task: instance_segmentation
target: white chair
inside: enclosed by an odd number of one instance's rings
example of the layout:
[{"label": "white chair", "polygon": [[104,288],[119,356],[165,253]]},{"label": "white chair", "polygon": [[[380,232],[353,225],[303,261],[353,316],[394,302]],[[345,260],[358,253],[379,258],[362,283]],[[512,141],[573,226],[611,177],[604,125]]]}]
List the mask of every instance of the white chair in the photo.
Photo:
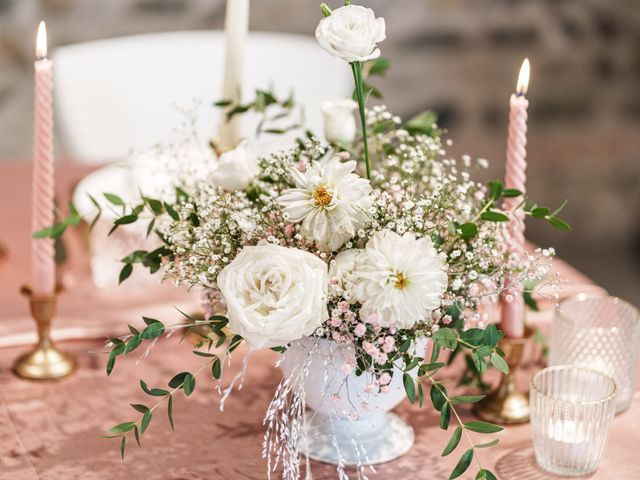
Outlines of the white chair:
[{"label": "white chair", "polygon": [[[194,31],[153,34],[117,38],[61,47],[54,52],[56,117],[67,156],[79,162],[98,164],[124,159],[132,149],[143,149],[166,140],[184,119],[175,106],[193,105],[194,100],[203,101],[198,129],[204,140],[214,135],[218,120],[218,110],[210,106],[221,97],[223,72],[223,33],[218,31]],[[245,59],[244,99],[251,99],[255,89],[273,86],[278,96],[286,96],[293,89],[298,104],[304,106],[306,126],[316,132],[322,133],[321,103],[326,100],[350,96],[352,88],[349,66],[324,52],[312,37],[288,34],[250,32]],[[245,135],[252,136],[251,126],[245,125]]]}]

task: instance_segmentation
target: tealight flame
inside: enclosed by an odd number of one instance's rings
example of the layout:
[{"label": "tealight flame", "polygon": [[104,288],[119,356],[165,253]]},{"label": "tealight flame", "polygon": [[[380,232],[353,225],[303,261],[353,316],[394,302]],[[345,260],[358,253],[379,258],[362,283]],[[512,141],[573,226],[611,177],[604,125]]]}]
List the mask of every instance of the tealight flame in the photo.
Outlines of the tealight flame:
[{"label": "tealight flame", "polygon": [[36,46],[36,59],[43,59],[47,57],[47,38],[46,25],[44,21],[41,21],[39,25],[37,33]]},{"label": "tealight flame", "polygon": [[530,74],[530,63],[528,58],[525,58],[523,62],[518,76],[516,92],[519,95],[525,95],[528,89]]}]

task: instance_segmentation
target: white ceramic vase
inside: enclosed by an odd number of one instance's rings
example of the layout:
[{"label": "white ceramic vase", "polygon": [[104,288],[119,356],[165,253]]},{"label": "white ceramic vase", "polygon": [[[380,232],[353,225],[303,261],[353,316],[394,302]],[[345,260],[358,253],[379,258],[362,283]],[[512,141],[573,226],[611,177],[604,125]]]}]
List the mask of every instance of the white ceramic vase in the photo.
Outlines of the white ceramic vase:
[{"label": "white ceramic vase", "polygon": [[[414,433],[412,427],[390,411],[406,397],[404,389],[401,370],[396,368],[387,393],[379,392],[377,388],[367,391],[367,386],[373,383],[373,375],[365,373],[358,377],[354,372],[345,375],[343,368],[354,352],[353,346],[347,346],[328,340],[309,337],[294,342],[283,356],[281,368],[286,377],[299,370],[307,361],[308,373],[304,378],[304,388],[306,404],[311,411],[307,413],[305,431],[301,440],[301,452],[316,460],[328,463],[350,465],[372,465],[391,461],[406,453],[414,443]],[[427,339],[419,339],[416,347],[418,352],[425,352]],[[411,373],[414,379],[419,369],[415,368]]]}]

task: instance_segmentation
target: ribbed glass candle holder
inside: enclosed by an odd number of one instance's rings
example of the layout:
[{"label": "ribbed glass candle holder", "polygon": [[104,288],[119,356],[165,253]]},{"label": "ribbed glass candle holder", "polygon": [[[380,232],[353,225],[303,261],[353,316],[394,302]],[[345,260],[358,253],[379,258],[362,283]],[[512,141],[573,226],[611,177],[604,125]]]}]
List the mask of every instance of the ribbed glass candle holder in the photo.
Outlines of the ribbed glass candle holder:
[{"label": "ribbed glass candle holder", "polygon": [[549,355],[549,366],[572,364],[598,370],[613,378],[617,385],[617,413],[625,410],[631,402],[636,383],[637,357],[640,335],[640,315],[637,309],[623,300],[613,297],[593,297],[578,295],[562,302],[557,311],[552,324]]},{"label": "ribbed glass candle holder", "polygon": [[530,392],[531,422],[536,460],[543,469],[558,475],[571,476],[585,475],[596,470],[602,458],[611,424],[615,414],[616,385],[612,378],[595,370],[574,366],[558,366],[546,368],[538,373],[532,378]]}]

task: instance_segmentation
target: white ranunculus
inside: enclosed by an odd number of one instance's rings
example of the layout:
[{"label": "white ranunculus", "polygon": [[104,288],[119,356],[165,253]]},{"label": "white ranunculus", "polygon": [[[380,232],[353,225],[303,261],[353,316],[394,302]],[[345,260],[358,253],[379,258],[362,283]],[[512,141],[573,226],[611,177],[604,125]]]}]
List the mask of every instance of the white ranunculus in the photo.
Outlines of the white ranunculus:
[{"label": "white ranunculus", "polygon": [[331,14],[321,20],[316,30],[316,38],[322,48],[331,54],[349,62],[364,61],[379,58],[380,52],[376,45],[386,38],[384,18],[376,18],[372,9],[354,5],[348,5],[333,10]]},{"label": "white ranunculus", "polygon": [[373,204],[372,188],[369,181],[355,174],[356,161],[343,162],[337,156],[330,159],[324,164],[317,162],[312,165],[303,173],[294,168],[290,171],[297,188],[288,189],[276,200],[283,208],[283,213],[287,215],[290,222],[302,222],[300,233],[305,239],[316,242],[319,249],[335,251],[356,234],[357,230],[367,223],[371,215],[369,210]]},{"label": "white ranunculus", "polygon": [[358,107],[357,103],[351,99],[341,99],[324,102],[322,106],[322,110],[324,122],[324,132],[326,139],[330,142],[340,144],[351,143],[355,138],[357,129],[354,112]]},{"label": "white ranunculus", "polygon": [[403,329],[410,328],[417,322],[430,318],[432,311],[440,307],[442,296],[446,290],[448,281],[446,260],[443,255],[436,252],[430,237],[416,238],[415,234],[408,232],[401,236],[394,232],[377,232],[369,241],[359,259],[356,274],[358,278],[353,292],[356,299],[362,303],[360,314],[363,319],[373,315],[377,316],[380,325],[384,327],[394,326]]},{"label": "white ranunculus", "polygon": [[292,341],[311,334],[328,318],[327,301],[327,264],[307,251],[270,244],[244,247],[233,261],[220,272],[217,283],[228,309],[229,327],[244,338],[251,350],[282,346]]},{"label": "white ranunculus", "polygon": [[234,149],[224,153],[216,160],[214,168],[209,177],[210,181],[228,191],[244,190],[259,173],[258,157],[254,150],[245,142],[243,142]]}]

